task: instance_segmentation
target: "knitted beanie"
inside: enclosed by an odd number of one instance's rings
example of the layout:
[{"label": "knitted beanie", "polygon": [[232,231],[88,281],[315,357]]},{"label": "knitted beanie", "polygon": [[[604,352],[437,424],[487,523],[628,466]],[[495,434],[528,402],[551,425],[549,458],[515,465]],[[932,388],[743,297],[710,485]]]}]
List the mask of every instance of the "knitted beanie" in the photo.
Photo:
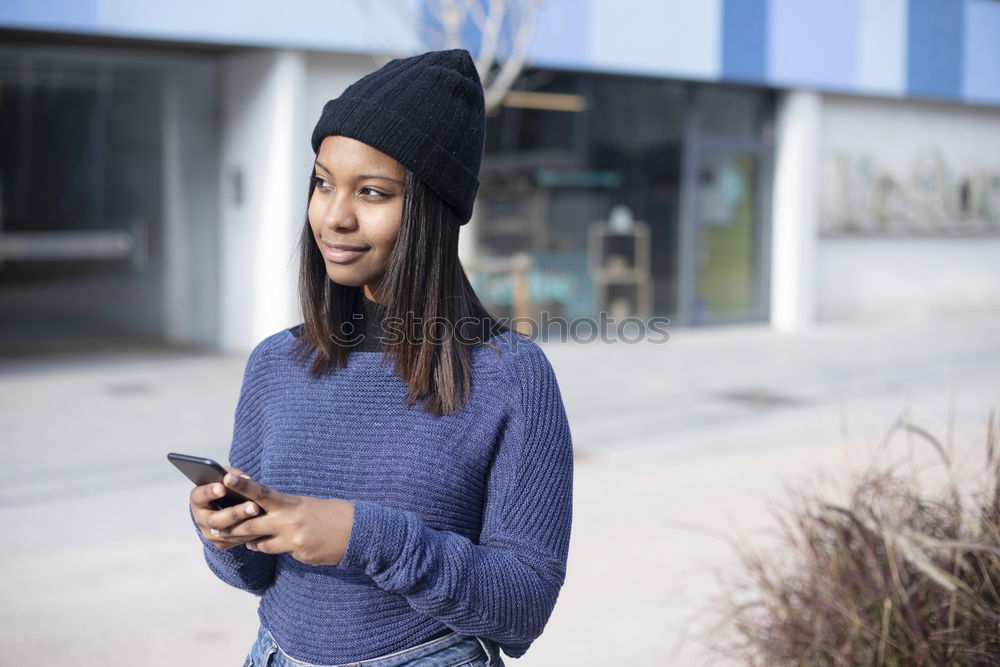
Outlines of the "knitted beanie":
[{"label": "knitted beanie", "polygon": [[456,212],[463,224],[470,220],[479,184],[479,172],[485,139],[485,110],[482,84],[469,52],[463,49],[453,49],[393,60],[349,86],[341,96],[326,103],[312,134],[312,148],[317,153],[324,136],[341,135],[361,141],[392,157],[410,170]]}]

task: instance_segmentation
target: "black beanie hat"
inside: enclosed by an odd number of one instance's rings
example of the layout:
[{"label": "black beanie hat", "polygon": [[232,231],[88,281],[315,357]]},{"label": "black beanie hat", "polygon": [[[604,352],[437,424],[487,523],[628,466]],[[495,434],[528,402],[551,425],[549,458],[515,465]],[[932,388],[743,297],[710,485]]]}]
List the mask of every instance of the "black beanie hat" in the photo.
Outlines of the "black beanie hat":
[{"label": "black beanie hat", "polygon": [[479,186],[479,173],[485,138],[485,110],[482,84],[469,52],[463,49],[453,49],[393,60],[349,86],[341,96],[326,103],[312,134],[312,148],[316,154],[324,137],[332,135],[347,136],[369,145],[397,160],[440,196],[460,217],[463,225],[471,218],[474,202]]}]

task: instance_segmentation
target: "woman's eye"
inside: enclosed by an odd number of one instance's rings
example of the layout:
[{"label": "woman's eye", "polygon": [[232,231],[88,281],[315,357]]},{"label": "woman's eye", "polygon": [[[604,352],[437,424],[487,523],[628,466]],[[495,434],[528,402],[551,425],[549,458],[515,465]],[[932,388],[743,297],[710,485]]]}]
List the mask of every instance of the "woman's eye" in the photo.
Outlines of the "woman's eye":
[{"label": "woman's eye", "polygon": [[381,197],[388,196],[383,192],[378,190],[371,187],[364,187],[360,190],[360,194],[364,196],[377,197]]},{"label": "woman's eye", "polygon": [[332,186],[329,182],[322,178],[314,175],[314,180],[317,189],[324,191],[328,191],[332,189]]}]

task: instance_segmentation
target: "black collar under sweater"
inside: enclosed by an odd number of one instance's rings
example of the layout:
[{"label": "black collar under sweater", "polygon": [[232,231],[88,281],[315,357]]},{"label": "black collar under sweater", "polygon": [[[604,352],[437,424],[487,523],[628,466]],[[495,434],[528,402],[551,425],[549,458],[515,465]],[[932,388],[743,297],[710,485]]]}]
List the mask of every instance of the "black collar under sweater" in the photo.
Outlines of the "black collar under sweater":
[{"label": "black collar under sweater", "polygon": [[[359,300],[361,304],[361,313],[355,315],[352,321],[353,326],[347,327],[344,336],[345,344],[357,340],[361,342],[349,346],[352,351],[361,351],[366,352],[383,350],[381,339],[383,318],[385,314],[385,306],[368,298],[361,293]],[[304,324],[299,324],[288,329],[297,338],[301,338],[304,332]]]},{"label": "black collar under sweater", "polygon": [[383,320],[386,309],[384,305],[369,299],[362,292],[360,299],[362,310],[362,316],[357,327],[358,332],[364,335],[363,340],[351,350],[367,352],[384,350],[381,339],[383,332]]},{"label": "black collar under sweater", "polygon": [[[362,292],[359,299],[361,306],[361,313],[354,316],[353,327],[346,327],[345,342],[356,340],[361,341],[350,346],[351,351],[372,352],[379,352],[383,351],[382,337],[383,333],[383,321],[386,310],[386,306],[368,298]],[[485,341],[507,329],[495,321],[488,318],[481,323],[478,340]],[[302,337],[305,325],[299,324],[289,329],[298,339]]]}]

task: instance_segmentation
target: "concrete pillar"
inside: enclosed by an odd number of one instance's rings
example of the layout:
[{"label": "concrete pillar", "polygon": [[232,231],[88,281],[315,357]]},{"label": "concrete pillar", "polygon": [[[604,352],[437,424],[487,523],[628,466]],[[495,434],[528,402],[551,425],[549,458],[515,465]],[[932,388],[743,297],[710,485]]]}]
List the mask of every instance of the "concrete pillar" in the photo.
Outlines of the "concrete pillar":
[{"label": "concrete pillar", "polygon": [[305,210],[306,172],[301,165],[304,102],[308,67],[304,53],[290,51],[255,51],[227,56],[222,65],[223,114],[221,156],[221,322],[220,347],[225,351],[246,352],[265,337],[301,321],[297,299],[297,263],[296,245]]},{"label": "concrete pillar", "polygon": [[181,341],[191,337],[193,323],[189,317],[191,311],[187,297],[191,292],[190,277],[194,275],[194,264],[197,259],[192,254],[182,209],[183,197],[183,171],[181,151],[181,99],[180,82],[174,77],[168,77],[164,84],[163,115],[163,179],[164,253],[165,263],[163,280],[165,336],[170,341]]},{"label": "concrete pillar", "polygon": [[469,222],[462,226],[459,233],[458,244],[458,251],[459,259],[468,274],[474,268],[479,255],[478,232],[480,214],[477,205]]},{"label": "concrete pillar", "polygon": [[163,101],[163,238],[163,270],[162,281],[165,336],[170,342],[198,345],[207,349],[217,349],[219,341],[219,241],[219,138],[216,118],[219,87],[216,63],[179,61],[166,68]]},{"label": "concrete pillar", "polygon": [[773,188],[773,207],[771,261],[771,324],[776,331],[791,332],[807,328],[815,321],[817,276],[818,190],[817,178],[819,162],[822,99],[816,91],[795,90],[785,92],[780,99],[777,113],[775,169]]}]

